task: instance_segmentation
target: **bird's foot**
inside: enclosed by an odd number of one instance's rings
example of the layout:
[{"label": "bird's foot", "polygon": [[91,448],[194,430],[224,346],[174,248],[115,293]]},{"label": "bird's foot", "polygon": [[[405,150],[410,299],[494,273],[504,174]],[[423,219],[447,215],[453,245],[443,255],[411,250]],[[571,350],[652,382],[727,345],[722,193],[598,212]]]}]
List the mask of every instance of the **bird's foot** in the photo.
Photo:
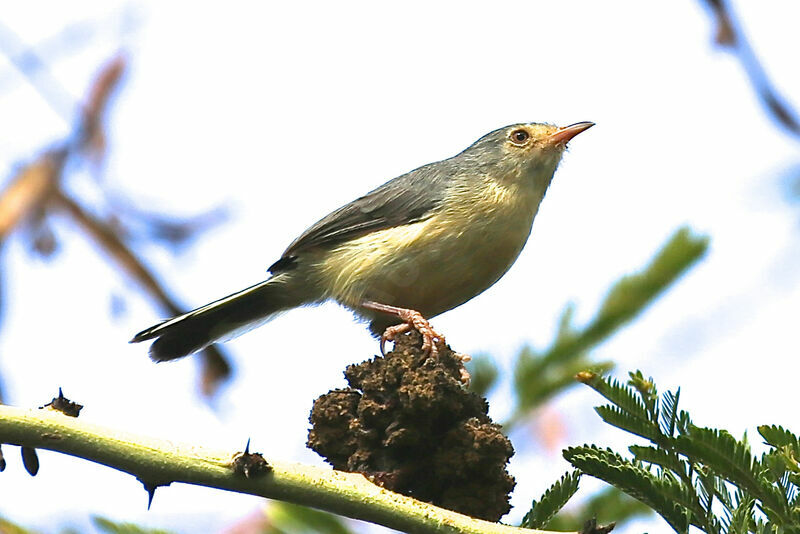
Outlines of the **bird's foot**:
[{"label": "bird's foot", "polygon": [[438,356],[438,343],[445,344],[445,337],[441,334],[435,331],[427,320],[417,311],[404,309],[398,316],[404,323],[397,325],[388,327],[381,336],[381,351],[383,355],[386,341],[394,341],[396,337],[413,329],[420,333],[422,339],[422,345],[421,349],[424,355],[428,355],[434,358]]},{"label": "bird's foot", "polygon": [[420,312],[414,310],[386,305],[371,301],[367,301],[362,305],[367,308],[393,315],[399,318],[403,323],[386,328],[381,337],[380,346],[381,354],[385,354],[385,345],[387,341],[393,341],[399,336],[413,329],[420,333],[422,339],[422,345],[421,349],[424,355],[433,357],[437,357],[439,350],[437,345],[446,343],[445,338],[443,335],[435,331],[428,321],[424,318]]}]

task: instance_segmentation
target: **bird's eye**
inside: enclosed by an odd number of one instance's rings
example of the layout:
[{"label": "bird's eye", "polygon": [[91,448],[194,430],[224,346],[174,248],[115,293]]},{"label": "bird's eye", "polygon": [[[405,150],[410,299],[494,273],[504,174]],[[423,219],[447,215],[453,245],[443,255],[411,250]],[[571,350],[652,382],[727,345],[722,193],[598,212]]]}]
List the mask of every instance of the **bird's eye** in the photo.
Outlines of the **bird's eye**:
[{"label": "bird's eye", "polygon": [[522,129],[518,129],[511,133],[510,138],[513,143],[517,145],[523,145],[530,139],[530,134],[526,130]]}]

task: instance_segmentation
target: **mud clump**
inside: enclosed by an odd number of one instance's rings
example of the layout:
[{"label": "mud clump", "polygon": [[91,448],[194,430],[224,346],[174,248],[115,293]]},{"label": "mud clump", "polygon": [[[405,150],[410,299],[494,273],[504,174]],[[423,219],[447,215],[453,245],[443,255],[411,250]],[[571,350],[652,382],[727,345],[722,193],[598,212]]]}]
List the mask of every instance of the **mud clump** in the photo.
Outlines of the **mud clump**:
[{"label": "mud clump", "polygon": [[330,391],[315,401],[310,416],[311,425],[307,445],[327,460],[335,469],[361,473],[385,488],[471,516],[496,522],[510,510],[509,495],[515,484],[506,467],[513,450],[511,443],[487,415],[488,405],[485,399],[465,389],[462,384],[464,369],[462,359],[447,347],[442,347],[437,358],[423,357],[419,333],[413,331],[396,339],[394,350],[389,353],[347,368],[345,374],[349,387]]}]

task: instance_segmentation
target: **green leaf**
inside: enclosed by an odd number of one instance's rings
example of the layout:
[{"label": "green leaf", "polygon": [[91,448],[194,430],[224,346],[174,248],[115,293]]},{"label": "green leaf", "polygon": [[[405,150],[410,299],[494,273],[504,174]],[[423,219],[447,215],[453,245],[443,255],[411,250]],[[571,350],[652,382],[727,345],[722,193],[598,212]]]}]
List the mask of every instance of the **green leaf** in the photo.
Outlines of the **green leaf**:
[{"label": "green leaf", "polygon": [[713,478],[714,484],[714,493],[717,498],[721,501],[726,508],[730,509],[734,509],[734,502],[732,498],[730,490],[722,477],[716,476]]},{"label": "green leaf", "polygon": [[[588,447],[569,449],[563,454],[573,465],[584,472],[602,479],[654,508],[677,530],[692,524],[708,534],[746,532],[800,534],[800,439],[788,430],[776,425],[759,427],[759,432],[771,449],[758,459],[751,454],[746,432],[740,441],[724,430],[693,426],[687,412],[678,409],[680,390],[657,397],[655,384],[638,371],[631,374],[627,389],[617,382],[589,373],[579,373],[579,378],[616,404],[597,407],[596,412],[608,423],[652,441],[656,446],[629,446],[635,461],[627,461],[612,451]],[[717,514],[720,510],[725,514],[721,519]],[[684,523],[678,511],[686,515]],[[735,498],[731,493],[732,486],[736,491]],[[642,417],[643,410],[650,418]]]},{"label": "green leaf", "polygon": [[730,512],[729,516],[723,523],[728,534],[747,534],[753,530],[755,526],[753,519],[755,500],[751,498],[745,498]]},{"label": "green leaf", "polygon": [[583,503],[577,507],[568,511],[562,510],[545,526],[547,530],[560,532],[573,531],[581,531],[588,518],[596,518],[599,524],[620,523],[636,516],[650,515],[654,512],[650,507],[612,486],[608,486],[599,492],[591,496]]},{"label": "green leaf", "polygon": [[679,436],[674,441],[676,449],[684,455],[702,462],[721,475],[726,477],[729,481],[743,488],[752,494],[757,495],[761,489],[760,481],[762,468],[752,455],[748,446],[738,441],[726,431],[692,426],[687,434]]},{"label": "green leaf", "polygon": [[780,426],[774,425],[762,425],[757,428],[759,433],[764,439],[767,444],[775,448],[784,447],[790,447],[800,451],[800,439],[794,434]]},{"label": "green leaf", "polygon": [[273,501],[267,509],[267,515],[269,519],[269,524],[263,534],[299,534],[303,533],[314,534],[352,534],[352,532],[346,525],[342,519],[336,515],[306,507],[285,502]]},{"label": "green leaf", "polygon": [[678,414],[678,407],[680,395],[680,389],[679,387],[675,394],[668,390],[662,397],[662,407],[660,417],[660,425],[662,433],[669,437],[674,437]]},{"label": "green leaf", "polygon": [[476,356],[473,356],[471,361],[466,364],[466,366],[471,378],[469,386],[470,390],[481,396],[486,396],[496,383],[498,376],[498,369],[490,355],[480,354]]},{"label": "green leaf", "polygon": [[634,434],[648,439],[656,443],[662,441],[660,433],[657,426],[650,421],[637,418],[624,411],[616,406],[607,405],[597,407],[594,409],[605,422]]},{"label": "green leaf", "polygon": [[116,522],[100,516],[92,516],[92,522],[99,531],[109,534],[169,534],[173,531],[162,529],[154,529],[137,525],[133,523],[123,522]]},{"label": "green leaf", "polygon": [[676,448],[679,452],[706,465],[722,477],[756,497],[760,503],[760,507],[771,520],[786,525],[791,524],[788,498],[781,490],[764,479],[764,474],[767,470],[752,455],[748,446],[743,442],[738,441],[726,431],[711,428],[691,427],[687,434],[678,436],[675,440]]},{"label": "green leaf", "polygon": [[[714,497],[719,497],[718,490],[722,487],[720,479],[713,474],[709,469],[703,468],[697,469],[697,488],[700,501],[705,513],[701,516],[705,526],[704,531],[716,533],[721,531],[723,527],[722,523],[715,515],[713,511],[714,501]],[[726,489],[722,497],[729,500],[729,496]]]},{"label": "green leaf", "polygon": [[577,353],[590,348],[606,338],[623,324],[629,321],[644,309],[657,296],[706,253],[708,246],[708,238],[693,236],[687,227],[682,227],[672,235],[657,253],[648,266],[638,273],[623,277],[611,287],[595,317],[584,330],[567,335],[559,336],[551,349],[546,352],[543,358],[557,360],[565,353]]},{"label": "green leaf", "polygon": [[0,533],[5,534],[39,534],[39,531],[30,530],[15,523],[13,523],[1,517],[0,518]]},{"label": "green leaf", "polygon": [[774,449],[767,453],[763,454],[760,463],[767,468],[767,472],[771,478],[771,482],[779,482],[788,475],[788,471],[792,468],[791,464],[792,458],[784,453],[784,449]]},{"label": "green leaf", "polygon": [[628,447],[630,451],[638,461],[657,465],[672,471],[681,477],[686,477],[689,471],[688,466],[678,455],[668,450],[661,448],[646,446],[638,446],[634,445]]},{"label": "green leaf", "polygon": [[577,491],[580,475],[579,471],[573,471],[565,474],[548,489],[542,496],[539,501],[533,501],[531,510],[524,516],[521,526],[525,528],[539,529],[544,527],[552,518],[568,501]]},{"label": "green leaf", "polygon": [[708,245],[708,237],[694,237],[686,226],[676,232],[661,249],[644,270],[636,274],[627,276],[621,279],[611,288],[602,305],[595,321],[605,327],[615,326],[631,318],[640,311],[659,293],[706,253]]},{"label": "green leaf", "polygon": [[701,510],[699,503],[691,488],[687,488],[679,481],[672,479],[660,479],[645,469],[630,462],[608,449],[600,449],[594,446],[570,447],[563,452],[564,457],[575,467],[585,473],[611,484],[651,507],[664,518],[671,527],[678,533],[688,532],[692,510]]},{"label": "green leaf", "polygon": [[628,384],[636,390],[641,398],[647,410],[648,419],[658,424],[658,395],[656,387],[651,378],[645,379],[641,371],[629,372],[629,377]]},{"label": "green leaf", "polygon": [[566,362],[540,375],[527,386],[524,395],[528,406],[539,406],[558,393],[576,384],[575,379],[576,374],[587,369],[591,369],[599,373],[608,372],[614,365],[609,362],[593,363],[583,358],[573,362]]},{"label": "green leaf", "polygon": [[601,395],[631,416],[639,419],[644,422],[650,422],[649,415],[645,406],[640,397],[633,388],[618,381],[612,378],[603,378],[595,373],[591,373],[581,377],[582,381],[591,387]]},{"label": "green leaf", "polygon": [[573,305],[566,306],[560,320],[558,329],[552,345],[546,351],[536,351],[527,347],[521,352],[514,366],[514,388],[517,404],[509,421],[504,424],[506,428],[525,418],[526,414],[556,393],[572,383],[569,378],[574,372],[577,362],[582,362],[580,370],[592,367],[604,372],[611,368],[610,364],[588,364],[587,352],[607,339],[621,327],[641,312],[663,291],[704,255],[708,247],[708,238],[695,236],[687,227],[682,227],[674,233],[645,268],[635,274],[623,277],[612,286],[593,319],[582,329],[572,326]]}]

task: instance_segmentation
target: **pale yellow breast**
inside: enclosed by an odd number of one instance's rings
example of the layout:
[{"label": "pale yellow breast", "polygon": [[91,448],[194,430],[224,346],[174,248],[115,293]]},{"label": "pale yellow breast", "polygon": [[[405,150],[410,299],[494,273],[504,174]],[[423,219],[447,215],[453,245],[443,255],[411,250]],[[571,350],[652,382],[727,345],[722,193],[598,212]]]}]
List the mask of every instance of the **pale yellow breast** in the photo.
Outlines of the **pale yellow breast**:
[{"label": "pale yellow breast", "polygon": [[363,300],[372,300],[392,305],[415,309],[429,318],[463,303],[485,290],[500,278],[515,261],[527,240],[543,191],[505,188],[488,179],[470,190],[452,190],[438,213],[423,221],[374,232],[344,244],[329,252],[320,260],[318,273],[322,287],[328,288],[328,296],[351,308],[357,308]]}]

